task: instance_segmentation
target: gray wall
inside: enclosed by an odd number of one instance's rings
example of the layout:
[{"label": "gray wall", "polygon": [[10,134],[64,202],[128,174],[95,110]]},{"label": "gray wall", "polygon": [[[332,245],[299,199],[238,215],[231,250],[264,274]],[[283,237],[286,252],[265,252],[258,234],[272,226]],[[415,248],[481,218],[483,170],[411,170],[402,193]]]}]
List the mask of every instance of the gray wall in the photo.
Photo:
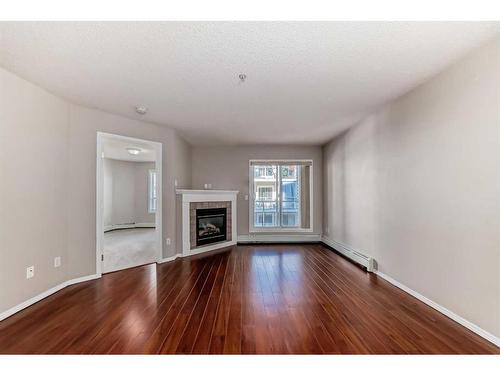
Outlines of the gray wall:
[{"label": "gray wall", "polygon": [[380,271],[499,337],[500,331],[500,39],[496,39],[413,91],[384,107],[324,147],[324,235],[375,257]]},{"label": "gray wall", "polygon": [[[165,257],[175,254],[178,242],[176,236],[174,180],[180,188],[189,188],[191,183],[190,146],[174,130],[71,104],[52,95],[40,88],[4,70],[0,69],[0,264],[0,313],[57,285],[66,280],[94,274],[96,258],[95,250],[96,232],[95,224],[96,186],[96,140],[98,131],[157,141],[163,143],[163,236],[172,238],[172,244],[168,247],[163,240],[163,253]],[[29,280],[24,277],[28,265],[35,265],[35,277]],[[54,256],[62,256],[62,266],[58,269],[53,267]]]},{"label": "gray wall", "polygon": [[155,214],[149,213],[148,208],[148,196],[149,170],[156,168],[154,162],[138,162],[117,160],[105,158],[103,163],[104,181],[104,225],[107,226],[120,224],[137,223],[155,223]]},{"label": "gray wall", "polygon": [[313,159],[313,204],[314,208],[313,227],[313,233],[321,235],[322,225],[322,152],[320,146],[257,146],[227,146],[193,147],[192,160],[192,184],[194,189],[202,189],[205,183],[212,183],[212,189],[239,190],[238,201],[238,235],[244,235],[249,233],[249,201],[244,201],[244,196],[249,194],[249,160],[254,159]]}]

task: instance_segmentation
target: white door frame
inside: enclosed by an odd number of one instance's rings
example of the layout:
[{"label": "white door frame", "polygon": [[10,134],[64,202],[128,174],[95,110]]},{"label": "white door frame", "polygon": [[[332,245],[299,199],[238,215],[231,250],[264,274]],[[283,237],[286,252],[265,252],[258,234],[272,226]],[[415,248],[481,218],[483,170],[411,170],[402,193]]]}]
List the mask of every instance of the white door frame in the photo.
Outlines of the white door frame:
[{"label": "white door frame", "polygon": [[157,262],[161,261],[163,257],[162,246],[162,200],[163,196],[162,181],[163,168],[162,167],[162,143],[148,140],[101,132],[97,132],[96,175],[96,275],[102,276],[102,262],[104,239],[104,184],[103,161],[103,138],[111,138],[120,140],[147,143],[153,147],[155,151],[155,168],[157,172],[157,208],[155,216],[156,237]]}]

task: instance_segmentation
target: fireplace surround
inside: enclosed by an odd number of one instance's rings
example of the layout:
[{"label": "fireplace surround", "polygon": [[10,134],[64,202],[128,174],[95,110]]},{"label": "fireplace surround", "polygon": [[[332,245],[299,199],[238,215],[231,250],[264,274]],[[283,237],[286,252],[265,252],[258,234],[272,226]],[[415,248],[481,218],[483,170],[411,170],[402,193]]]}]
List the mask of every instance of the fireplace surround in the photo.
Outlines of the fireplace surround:
[{"label": "fireplace surround", "polygon": [[[232,225],[231,221],[232,217],[232,205],[230,201],[209,201],[205,202],[190,202],[189,207],[190,241],[190,248],[194,249],[211,244],[227,241],[232,239]],[[200,231],[205,232],[200,234]]]},{"label": "fireplace surround", "polygon": [[194,190],[180,189],[175,191],[180,199],[182,230],[182,256],[186,256],[193,255],[229,246],[236,244],[236,205],[237,191],[205,190]]}]

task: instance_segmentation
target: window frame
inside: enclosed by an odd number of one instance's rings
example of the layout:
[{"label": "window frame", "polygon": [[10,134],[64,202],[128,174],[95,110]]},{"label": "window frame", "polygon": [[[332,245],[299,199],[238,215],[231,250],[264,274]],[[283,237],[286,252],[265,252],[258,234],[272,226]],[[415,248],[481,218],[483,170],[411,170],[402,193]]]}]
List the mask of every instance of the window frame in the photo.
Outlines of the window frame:
[{"label": "window frame", "polygon": [[[249,233],[260,233],[264,232],[271,233],[280,233],[284,232],[289,233],[299,232],[304,233],[314,232],[314,167],[312,159],[287,159],[273,160],[251,159],[249,162],[249,200],[248,198],[249,206]],[[276,165],[281,165],[285,164],[294,165],[294,163],[306,163],[310,164],[310,177],[309,181],[310,201],[310,228],[276,226],[272,227],[255,227],[254,218],[254,203],[255,199],[254,192],[254,183],[255,175],[253,163]],[[276,195],[281,194],[281,192],[277,190]],[[277,173],[280,173],[279,167]]]}]

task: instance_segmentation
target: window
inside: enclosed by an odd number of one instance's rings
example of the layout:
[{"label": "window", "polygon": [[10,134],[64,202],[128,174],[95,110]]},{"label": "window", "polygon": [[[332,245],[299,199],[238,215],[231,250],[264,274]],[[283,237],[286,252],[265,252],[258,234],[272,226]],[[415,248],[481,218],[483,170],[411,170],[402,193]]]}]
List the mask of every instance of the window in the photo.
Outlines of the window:
[{"label": "window", "polygon": [[283,226],[285,227],[289,226],[292,227],[296,225],[296,215],[294,214],[287,213],[283,213],[282,217],[283,221]]},{"label": "window", "polygon": [[254,177],[258,179],[270,179],[274,178],[275,170],[271,167],[256,167],[254,171]]},{"label": "window", "polygon": [[264,227],[271,227],[275,225],[275,215],[272,213],[270,213],[258,212],[255,217],[256,223],[257,226]]},{"label": "window", "polygon": [[148,187],[148,209],[149,213],[156,213],[157,207],[157,175],[156,171],[152,170],[149,170]]},{"label": "window", "polygon": [[311,198],[310,194],[312,181],[311,177],[312,169],[312,161],[294,161],[264,162],[250,161],[251,175],[250,190],[253,194],[250,200],[250,231],[268,230],[266,231],[281,230],[293,231],[298,230],[311,230],[310,216]]},{"label": "window", "polygon": [[258,189],[258,199],[261,200],[273,200],[274,194],[274,187],[272,186],[259,186]]}]

